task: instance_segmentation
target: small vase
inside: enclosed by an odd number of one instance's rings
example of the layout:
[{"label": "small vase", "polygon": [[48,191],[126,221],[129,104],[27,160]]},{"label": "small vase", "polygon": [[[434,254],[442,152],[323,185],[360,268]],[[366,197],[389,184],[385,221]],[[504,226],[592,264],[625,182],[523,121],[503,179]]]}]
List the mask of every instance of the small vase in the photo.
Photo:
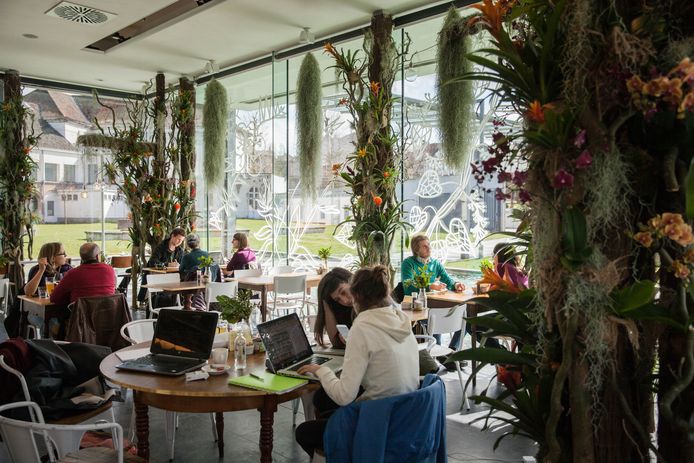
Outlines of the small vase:
[{"label": "small vase", "polygon": [[419,292],[418,299],[421,303],[422,309],[427,309],[427,305],[426,288],[420,288]]}]

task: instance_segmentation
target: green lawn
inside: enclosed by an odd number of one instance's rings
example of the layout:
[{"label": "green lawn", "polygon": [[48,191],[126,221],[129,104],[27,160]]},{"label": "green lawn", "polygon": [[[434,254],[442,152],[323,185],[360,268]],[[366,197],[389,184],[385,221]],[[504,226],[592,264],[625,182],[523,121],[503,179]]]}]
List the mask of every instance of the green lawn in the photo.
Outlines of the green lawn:
[{"label": "green lawn", "polygon": [[[69,256],[78,256],[80,246],[86,242],[85,231],[101,231],[101,223],[92,223],[90,224],[38,224],[36,228],[32,258],[36,258],[40,247],[43,243],[55,241],[62,242]],[[331,246],[333,256],[341,256],[348,253],[354,254],[354,251],[343,245],[333,237],[335,225],[328,225],[323,233],[304,233],[301,243],[311,254],[316,255],[319,248]],[[260,249],[261,242],[253,236],[266,224],[264,220],[244,219],[237,219],[237,228],[250,230],[249,237],[251,249]],[[107,240],[105,252],[109,255],[125,253],[130,254],[129,241]],[[454,268],[478,270],[480,259],[471,259],[459,261],[448,261],[446,266]],[[221,237],[211,237],[208,249],[213,251],[221,249]],[[116,223],[105,223],[105,230],[117,230]],[[400,250],[400,240],[396,240],[395,250]],[[202,245],[206,247],[204,232],[202,232]]]}]

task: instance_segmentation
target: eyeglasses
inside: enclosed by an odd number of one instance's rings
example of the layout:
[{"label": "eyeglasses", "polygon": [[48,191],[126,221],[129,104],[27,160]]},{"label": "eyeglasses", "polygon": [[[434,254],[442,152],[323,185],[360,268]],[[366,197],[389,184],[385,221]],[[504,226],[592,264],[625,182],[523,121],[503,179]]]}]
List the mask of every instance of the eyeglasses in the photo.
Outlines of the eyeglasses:
[{"label": "eyeglasses", "polygon": [[64,252],[56,254],[56,256],[66,256],[68,255]]}]

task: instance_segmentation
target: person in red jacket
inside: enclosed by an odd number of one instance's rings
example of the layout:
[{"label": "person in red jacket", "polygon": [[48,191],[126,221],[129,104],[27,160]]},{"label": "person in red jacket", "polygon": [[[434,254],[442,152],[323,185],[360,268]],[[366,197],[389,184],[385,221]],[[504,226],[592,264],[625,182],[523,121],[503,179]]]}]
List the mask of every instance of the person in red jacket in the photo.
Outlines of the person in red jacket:
[{"label": "person in red jacket", "polygon": [[100,249],[96,243],[85,243],[80,248],[81,265],[67,272],[50,296],[51,302],[60,306],[66,306],[82,297],[109,295],[115,294],[116,282],[116,275],[114,269],[108,264],[99,262]]}]

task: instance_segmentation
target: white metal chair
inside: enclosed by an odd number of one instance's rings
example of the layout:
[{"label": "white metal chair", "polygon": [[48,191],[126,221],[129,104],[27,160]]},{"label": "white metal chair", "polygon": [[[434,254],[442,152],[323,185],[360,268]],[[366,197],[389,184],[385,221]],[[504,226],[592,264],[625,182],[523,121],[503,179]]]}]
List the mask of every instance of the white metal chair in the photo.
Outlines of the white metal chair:
[{"label": "white metal chair", "polygon": [[[120,333],[122,337],[132,344],[136,344],[152,340],[156,319],[145,319],[141,320],[136,320],[128,323],[122,327]],[[175,437],[176,429],[178,426],[178,416],[177,412],[171,411],[165,411],[165,434],[169,450],[169,459],[174,460]],[[209,413],[212,423],[213,434],[215,443],[218,439],[217,431],[214,413]],[[131,429],[135,430],[135,409],[131,416]]]},{"label": "white metal chair", "polygon": [[275,315],[279,309],[287,314],[293,311],[299,311],[301,319],[305,318],[304,312],[304,308],[306,301],[306,275],[297,275],[293,276],[274,276],[273,283],[273,293],[271,299],[267,302],[272,304],[272,311]]},{"label": "white metal chair", "polygon": [[[462,304],[452,308],[430,308],[429,311],[426,329],[428,335],[447,334],[451,334],[459,330],[461,331],[461,342],[465,333],[466,323],[466,305]],[[465,386],[462,375],[460,362],[456,361],[454,363],[461,387],[463,398],[463,404],[468,410],[470,409],[469,402],[465,393]],[[433,357],[447,356],[455,351],[448,347],[436,344],[429,351]]]},{"label": "white metal chair", "polygon": [[2,278],[0,281],[0,298],[2,298],[2,311],[1,309],[0,314],[7,318],[7,311],[11,294],[10,287],[10,282],[9,278]]},{"label": "white metal chair", "polygon": [[234,278],[254,277],[258,277],[262,276],[262,269],[256,268],[257,269],[235,270],[234,273]]},{"label": "white metal chair", "polygon": [[217,302],[217,297],[221,295],[225,295],[233,298],[237,295],[238,287],[238,281],[233,281],[231,282],[227,282],[221,283],[217,282],[213,282],[208,285],[206,291],[206,301],[207,309],[209,312],[211,303]]},{"label": "white metal chair", "polygon": [[[81,434],[76,438],[69,434],[59,433],[54,436],[50,436],[59,453],[64,454],[79,450],[79,445],[81,438]],[[24,401],[15,403],[30,403],[35,404],[31,399],[26,380],[22,373],[8,365],[5,361],[3,355],[0,355],[0,368],[16,376],[20,384]],[[110,410],[110,423],[116,423],[114,412],[111,403],[101,406],[96,412],[86,412],[81,419],[80,416],[72,416],[70,420],[81,424],[90,422],[94,417],[99,415],[103,412]],[[39,416],[41,416],[41,422],[44,422],[42,415],[38,415],[30,408],[29,412],[32,420],[37,421]],[[58,425],[57,423],[52,425]]]},{"label": "white metal chair", "polygon": [[286,265],[282,265],[284,266],[277,266],[273,268],[271,273],[274,275],[278,275],[289,274],[294,273],[295,269],[294,267]]},{"label": "white metal chair", "polygon": [[[147,284],[155,284],[176,283],[180,282],[180,275],[177,273],[169,273],[167,274],[151,274],[147,275]],[[147,298],[149,306],[151,312],[156,313],[162,308],[171,309],[182,309],[182,304],[181,306],[177,295],[177,301],[179,305],[174,306],[162,307],[154,309],[152,302],[152,294],[158,293],[164,291],[160,289],[147,288]]]},{"label": "white metal chair", "polygon": [[[124,462],[123,445],[123,431],[121,426],[114,422],[109,423],[68,425],[46,424],[43,418],[40,407],[35,403],[30,401],[21,401],[0,406],[0,432],[13,463],[42,463],[36,439],[37,435],[43,439],[43,445],[48,453],[48,458],[51,463],[56,462],[69,454],[73,454],[77,458],[84,456],[86,461],[90,461],[89,456],[94,454],[94,450],[79,451],[79,444],[85,432],[91,430],[111,430],[114,449],[110,456],[120,463]],[[2,415],[6,411],[28,407],[30,416],[33,416],[35,421],[23,421],[10,418]],[[66,442],[70,441],[75,443],[73,450],[63,446],[58,441]]]}]

